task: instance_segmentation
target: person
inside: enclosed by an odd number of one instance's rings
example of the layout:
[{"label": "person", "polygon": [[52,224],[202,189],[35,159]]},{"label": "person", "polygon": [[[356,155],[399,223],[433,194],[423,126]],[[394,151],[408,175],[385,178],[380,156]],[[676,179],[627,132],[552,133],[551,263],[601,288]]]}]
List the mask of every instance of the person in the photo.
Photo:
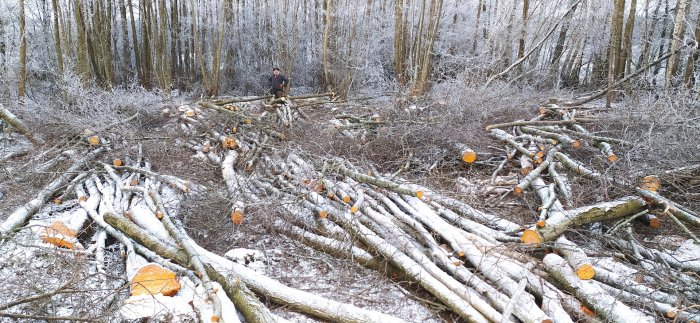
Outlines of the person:
[{"label": "person", "polygon": [[284,75],[280,74],[280,69],[277,67],[273,67],[273,75],[269,79],[270,94],[273,94],[277,98],[284,96],[284,88],[288,85],[288,81]]}]

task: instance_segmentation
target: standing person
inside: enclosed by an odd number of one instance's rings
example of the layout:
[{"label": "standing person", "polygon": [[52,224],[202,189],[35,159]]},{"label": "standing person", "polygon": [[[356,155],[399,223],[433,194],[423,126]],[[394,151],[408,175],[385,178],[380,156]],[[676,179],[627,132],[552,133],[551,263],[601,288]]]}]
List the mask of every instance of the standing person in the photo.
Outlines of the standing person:
[{"label": "standing person", "polygon": [[280,74],[280,71],[278,67],[273,67],[273,75],[269,78],[269,82],[270,92],[272,94],[277,98],[284,96],[284,88],[288,85],[288,81],[284,75]]}]

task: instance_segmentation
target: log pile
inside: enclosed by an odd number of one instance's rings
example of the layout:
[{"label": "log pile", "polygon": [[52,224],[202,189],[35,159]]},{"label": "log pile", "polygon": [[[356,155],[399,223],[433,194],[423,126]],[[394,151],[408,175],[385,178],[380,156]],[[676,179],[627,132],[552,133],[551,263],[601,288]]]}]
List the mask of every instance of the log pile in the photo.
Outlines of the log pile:
[{"label": "log pile", "polygon": [[[104,271],[104,255],[108,237],[114,238],[124,253],[124,279],[128,281],[129,297],[120,306],[123,318],[155,317],[166,311],[179,320],[238,322],[239,315],[249,322],[286,321],[270,311],[264,300],[321,320],[349,322],[400,322],[395,313],[385,313],[331,300],[285,285],[239,263],[206,250],[190,237],[179,219],[181,201],[188,196],[223,194],[229,199],[231,226],[245,226],[249,205],[263,206],[273,200],[286,208],[269,226],[309,247],[375,270],[390,272],[417,285],[443,307],[467,322],[563,322],[586,321],[646,322],[665,320],[700,322],[700,262],[695,232],[700,225],[698,214],[646,187],[629,190],[630,194],[583,206],[573,199],[571,180],[576,177],[615,182],[594,167],[572,157],[570,152],[592,147],[606,162],[616,163],[615,146],[625,142],[592,134],[581,125],[575,111],[548,104],[536,119],[488,126],[491,136],[509,146],[491,180],[474,181],[460,180],[460,185],[478,193],[478,187],[488,187],[486,195],[537,195],[541,205],[529,222],[477,210],[458,198],[394,175],[365,169],[343,159],[316,155],[300,149],[274,149],[285,140],[284,130],[300,118],[289,101],[278,106],[274,114],[233,107],[231,100],[201,101],[196,106],[184,106],[176,118],[185,139],[181,144],[201,159],[218,166],[228,192],[213,192],[207,186],[155,171],[141,158],[124,158],[122,163],[92,163],[101,170],[76,176],[82,166],[71,167],[71,176],[59,177],[0,225],[4,239],[24,239],[94,254],[96,271]],[[685,233],[681,249],[675,251],[636,240],[631,222],[648,220],[651,214],[668,218]],[[344,123],[327,125],[362,140],[350,131],[378,126],[385,121],[369,118],[339,117]],[[580,243],[592,237],[575,230],[602,223],[607,224],[599,243]],[[465,145],[455,145],[460,160],[472,164],[477,154]],[[50,211],[46,203],[57,194],[61,195],[62,212]],[[79,232],[90,232],[91,238],[78,241]],[[84,157],[96,159],[97,149]],[[72,194],[60,194],[67,187]]]}]

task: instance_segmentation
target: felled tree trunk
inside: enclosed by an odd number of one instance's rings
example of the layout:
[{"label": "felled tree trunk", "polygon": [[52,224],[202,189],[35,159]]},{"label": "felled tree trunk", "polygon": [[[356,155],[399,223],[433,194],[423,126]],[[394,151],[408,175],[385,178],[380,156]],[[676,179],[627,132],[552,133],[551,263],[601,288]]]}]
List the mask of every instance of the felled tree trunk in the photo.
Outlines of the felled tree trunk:
[{"label": "felled tree trunk", "polygon": [[644,201],[637,197],[627,197],[613,202],[607,202],[559,213],[546,220],[543,227],[532,227],[524,231],[520,239],[526,243],[540,243],[554,240],[568,229],[574,226],[578,226],[596,222],[618,218],[634,214],[642,210],[647,205]]},{"label": "felled tree trunk", "polygon": [[59,177],[51,182],[38,193],[36,197],[24,205],[15,210],[0,226],[0,237],[4,238],[12,232],[20,227],[46,203],[58,190],[69,182],[75,173],[85,166],[85,163],[89,161],[105,149],[101,147],[86,154],[85,157],[77,161],[72,165]]},{"label": "felled tree trunk", "polygon": [[637,311],[633,310],[604,291],[596,282],[580,280],[566,261],[562,258],[554,254],[550,254],[544,257],[544,264],[550,274],[559,282],[563,285],[566,290],[575,295],[594,310],[596,314],[601,315],[606,321],[615,322],[654,322],[653,319]]},{"label": "felled tree trunk", "polygon": [[35,138],[31,132],[25,124],[11,112],[7,109],[0,103],[0,119],[5,120],[9,124],[15,128],[31,142],[35,146],[40,146],[41,142]]},{"label": "felled tree trunk", "polygon": [[[403,322],[400,319],[374,311],[362,309],[351,305],[330,300],[302,291],[285,286],[278,282],[257,273],[246,267],[226,259],[207,252],[204,256],[203,262],[207,268],[212,267],[213,271],[208,273],[213,277],[223,277],[228,279],[222,285],[236,286],[236,281],[240,280],[254,291],[263,295],[277,303],[313,316],[332,321],[359,322]],[[136,241],[166,258],[172,259],[180,263],[187,263],[188,259],[186,253],[153,238],[146,232],[132,224],[126,218],[106,212],[104,216],[105,221]],[[235,304],[245,314],[244,308],[252,305]],[[246,318],[251,322],[257,322],[254,317]],[[198,252],[202,253],[202,249],[195,245]],[[228,295],[235,300],[235,296]]]}]

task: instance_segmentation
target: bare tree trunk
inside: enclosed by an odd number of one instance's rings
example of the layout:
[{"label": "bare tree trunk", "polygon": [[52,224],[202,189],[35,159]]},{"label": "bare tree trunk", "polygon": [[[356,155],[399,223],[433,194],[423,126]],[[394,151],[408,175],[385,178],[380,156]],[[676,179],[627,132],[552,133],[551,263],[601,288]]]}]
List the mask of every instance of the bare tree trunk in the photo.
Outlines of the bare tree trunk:
[{"label": "bare tree trunk", "polygon": [[395,61],[394,72],[397,79],[398,83],[402,85],[406,83],[405,74],[404,58],[405,52],[404,50],[405,46],[404,41],[403,4],[403,0],[395,0],[394,21],[394,25],[395,29],[394,34],[394,45]]},{"label": "bare tree trunk", "polygon": [[657,1],[655,9],[653,15],[653,20],[650,27],[648,23],[649,21],[649,16],[648,12],[649,6],[649,1],[645,1],[645,9],[644,32],[642,42],[642,49],[637,61],[637,66],[643,66],[648,60],[649,51],[651,39],[654,33],[658,19],[658,13],[661,6],[661,1]]},{"label": "bare tree trunk", "polygon": [[[694,78],[695,71],[695,67],[697,62],[700,57],[700,53],[698,52],[698,48],[696,47],[688,58],[684,78],[684,85],[688,88],[692,88],[695,83],[695,76]],[[700,11],[698,17],[696,21],[696,26],[694,34],[696,41],[700,39]]]},{"label": "bare tree trunk", "polygon": [[141,63],[142,65],[141,70],[143,74],[142,85],[147,89],[152,89],[152,65],[151,42],[152,44],[151,21],[152,12],[150,1],[145,0],[141,0],[140,17],[141,24],[142,46],[141,45],[142,52]]},{"label": "bare tree trunk", "polygon": [[58,4],[58,0],[52,0],[53,17],[54,29],[54,39],[57,57],[57,65],[59,70],[59,74],[62,76],[64,72],[63,53],[62,54],[61,44],[60,27],[61,25],[59,21],[60,10]]},{"label": "bare tree trunk", "polygon": [[685,29],[686,7],[689,6],[688,0],[679,0],[676,7],[674,21],[675,23],[671,43],[671,48],[672,56],[669,58],[666,70],[665,85],[668,88],[672,86],[674,77],[676,76],[678,68],[679,58],[677,52],[682,44],[682,40]]},{"label": "bare tree trunk", "polygon": [[0,17],[0,56],[2,56],[2,58],[0,61],[0,73],[4,74],[6,65],[5,63],[7,55],[6,50],[5,37],[4,22],[2,17]]},{"label": "bare tree trunk", "polygon": [[206,69],[204,58],[202,50],[202,45],[199,40],[199,34],[197,30],[197,26],[195,22],[197,15],[196,7],[194,3],[194,0],[190,0],[191,11],[190,13],[192,24],[193,40],[194,48],[196,51],[197,60],[200,67],[200,71],[202,75],[202,79],[204,86],[205,92],[207,95],[211,95],[210,90],[211,86],[208,73]]},{"label": "bare tree trunk", "polygon": [[[439,28],[442,12],[443,0],[431,0],[429,12],[429,19],[430,19],[425,38],[425,44],[420,50],[419,54],[421,58],[419,61],[420,63],[414,86],[413,94],[418,95],[422,95],[427,90],[430,73],[432,67],[433,51]],[[423,38],[420,34],[417,36]]]},{"label": "bare tree trunk", "polygon": [[135,63],[135,68],[139,81],[139,83],[143,85],[145,82],[143,75],[142,64],[141,66],[139,46],[135,20],[132,0],[126,0],[129,7],[130,19],[132,35],[132,44],[134,53]]},{"label": "bare tree trunk", "polygon": [[125,3],[124,4],[124,0],[119,0],[119,6],[121,22],[122,44],[123,65],[121,71],[122,69],[122,79],[126,82],[131,76],[133,71],[131,63],[131,58],[129,45],[128,28],[128,22]]},{"label": "bare tree trunk", "polygon": [[[564,43],[566,40],[567,33],[569,32],[569,26],[571,23],[571,18],[576,10],[577,5],[571,13],[566,15],[559,31],[559,36],[557,39],[557,43],[554,47],[554,54],[552,54],[552,60],[551,62],[553,70],[559,70],[559,62],[561,58],[562,53],[564,53]],[[574,5],[574,0],[571,0],[570,5]]]},{"label": "bare tree trunk", "polygon": [[180,27],[179,6],[177,0],[171,0],[170,5],[171,10],[170,31],[170,65],[171,77],[175,79],[173,86],[177,87],[179,82],[178,81],[180,73]]},{"label": "bare tree trunk", "polygon": [[[517,56],[518,60],[523,57],[525,52],[525,42],[527,27],[528,16],[529,4],[529,0],[523,0],[522,18],[519,42]],[[568,23],[562,24],[562,28],[568,27]],[[570,13],[573,14],[573,11]]]},{"label": "bare tree trunk", "polygon": [[73,2],[75,21],[77,32],[77,58],[76,69],[84,87],[88,85],[90,77],[90,72],[88,64],[87,35],[86,27],[83,14],[82,5],[79,0],[74,0]]},{"label": "bare tree trunk", "polygon": [[25,0],[20,0],[19,7],[20,12],[19,13],[20,42],[19,53],[19,71],[18,92],[18,96],[21,104],[23,102],[25,94],[26,88],[26,61],[27,57],[26,33]]},{"label": "bare tree trunk", "polygon": [[622,78],[627,74],[631,73],[630,67],[631,69],[632,39],[636,14],[636,8],[637,0],[631,0],[630,7],[627,20],[624,29],[622,49],[617,62],[616,71],[617,78]]},{"label": "bare tree trunk", "polygon": [[323,59],[322,63],[323,77],[323,85],[324,89],[328,90],[332,90],[331,85],[331,81],[329,77],[329,62],[328,58],[329,54],[329,35],[332,21],[331,17],[332,5],[332,0],[327,0],[324,2],[325,6],[324,32],[323,36],[322,53]]},{"label": "bare tree trunk", "polygon": [[223,6],[225,7],[219,17],[219,21],[220,27],[219,34],[216,41],[216,46],[214,50],[213,56],[212,69],[212,77],[213,79],[212,84],[211,95],[218,95],[219,93],[221,82],[221,51],[223,43],[223,38],[225,31],[226,23],[225,19],[227,10],[226,8],[227,4],[225,3],[229,1],[224,1]]},{"label": "bare tree trunk", "polygon": [[614,10],[611,22],[611,33],[608,51],[608,90],[606,102],[606,107],[610,109],[612,98],[612,85],[616,76],[615,72],[618,59],[621,40],[622,25],[624,16],[624,9],[626,0],[615,0]]},{"label": "bare tree trunk", "polygon": [[475,26],[475,30],[472,42],[472,52],[476,51],[477,44],[477,40],[479,37],[480,22],[481,14],[482,10],[484,6],[484,0],[479,0],[477,7]]}]

